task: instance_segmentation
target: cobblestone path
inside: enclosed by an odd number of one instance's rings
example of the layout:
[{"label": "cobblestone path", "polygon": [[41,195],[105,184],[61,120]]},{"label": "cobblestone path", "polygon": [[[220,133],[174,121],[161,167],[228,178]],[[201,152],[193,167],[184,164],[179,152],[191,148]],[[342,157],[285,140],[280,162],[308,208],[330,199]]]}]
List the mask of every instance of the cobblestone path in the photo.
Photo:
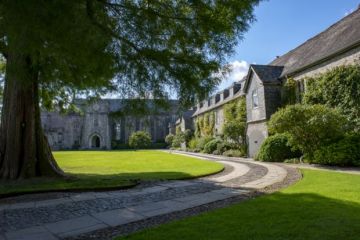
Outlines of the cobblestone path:
[{"label": "cobblestone path", "polygon": [[52,240],[75,236],[97,230],[122,225],[173,212],[180,211],[240,195],[245,195],[283,181],[287,175],[286,169],[274,164],[256,162],[248,159],[238,158],[228,158],[220,156],[212,156],[201,154],[173,152],[175,154],[186,154],[212,161],[219,161],[225,165],[225,170],[221,173],[200,179],[179,181],[168,181],[156,182],[137,187],[133,189],[102,192],[69,193],[51,198],[44,199],[40,197],[26,201],[26,197],[17,202],[8,202],[0,201],[0,240],[16,240],[20,239],[33,240]]}]

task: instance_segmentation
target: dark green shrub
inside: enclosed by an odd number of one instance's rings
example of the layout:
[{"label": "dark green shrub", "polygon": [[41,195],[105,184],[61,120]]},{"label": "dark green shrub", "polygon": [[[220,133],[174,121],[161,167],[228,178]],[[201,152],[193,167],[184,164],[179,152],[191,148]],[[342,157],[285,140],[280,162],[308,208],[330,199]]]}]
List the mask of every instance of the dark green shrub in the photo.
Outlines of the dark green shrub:
[{"label": "dark green shrub", "polygon": [[129,139],[129,146],[135,149],[142,149],[147,148],[150,146],[151,142],[151,137],[149,133],[144,131],[139,131],[132,133]]},{"label": "dark green shrub", "polygon": [[229,157],[242,157],[246,156],[246,152],[245,152],[240,149],[237,150],[233,149],[234,150],[229,150],[224,152],[222,155]]},{"label": "dark green shrub", "polygon": [[218,143],[217,147],[217,151],[221,154],[225,152],[226,151],[233,149],[237,149],[238,147],[235,143],[231,143],[226,141],[222,141],[221,143]]},{"label": "dark green shrub", "polygon": [[194,135],[193,131],[189,129],[186,129],[184,132],[184,139],[187,145],[189,142],[190,142]]},{"label": "dark green shrub", "polygon": [[302,156],[301,155],[301,152],[297,151],[293,151],[291,146],[289,144],[288,140],[288,136],[285,134],[275,134],[275,135],[268,137],[262,144],[258,153],[256,157],[257,160],[269,162],[283,162],[284,160]]},{"label": "dark green shrub", "polygon": [[197,143],[197,144],[196,148],[201,150],[202,152],[204,149],[205,145],[209,142],[215,138],[212,137],[200,137],[202,138],[198,138]]},{"label": "dark green shrub", "polygon": [[223,142],[222,141],[221,139],[214,139],[205,144],[203,152],[206,153],[213,153],[216,149],[217,151],[217,145]]},{"label": "dark green shrub", "polygon": [[338,110],[329,108],[324,105],[303,105],[297,104],[295,105],[290,105],[278,111],[272,115],[270,121],[268,122],[269,132],[274,133],[286,133],[289,137],[288,142],[289,140],[290,145],[298,147],[309,159],[312,159],[314,152],[322,146],[326,146],[342,138],[347,130],[348,124],[346,119]]},{"label": "dark green shrub", "polygon": [[350,166],[360,166],[360,135],[355,135],[351,136],[347,136],[341,140],[337,142],[321,148],[315,152],[313,162],[315,163],[327,165]]},{"label": "dark green shrub", "polygon": [[198,144],[197,138],[193,138],[189,141],[188,146],[190,150],[193,150],[197,148],[197,144]]}]

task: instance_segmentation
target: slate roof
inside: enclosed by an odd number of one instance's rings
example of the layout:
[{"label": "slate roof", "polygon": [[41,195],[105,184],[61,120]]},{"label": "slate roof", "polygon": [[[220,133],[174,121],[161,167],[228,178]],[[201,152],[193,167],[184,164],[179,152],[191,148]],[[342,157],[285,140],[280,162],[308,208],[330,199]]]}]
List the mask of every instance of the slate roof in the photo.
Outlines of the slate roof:
[{"label": "slate roof", "polygon": [[360,8],[359,8],[341,20],[334,24],[324,31],[307,41],[301,45],[280,57],[272,61],[269,65],[281,66],[285,67],[281,77],[285,76],[305,68],[331,56],[336,55],[341,52],[360,45]]},{"label": "slate roof", "polygon": [[283,71],[284,67],[283,66],[279,66],[261,65],[251,65],[251,67],[258,76],[263,83],[280,83],[279,77],[280,77]]}]

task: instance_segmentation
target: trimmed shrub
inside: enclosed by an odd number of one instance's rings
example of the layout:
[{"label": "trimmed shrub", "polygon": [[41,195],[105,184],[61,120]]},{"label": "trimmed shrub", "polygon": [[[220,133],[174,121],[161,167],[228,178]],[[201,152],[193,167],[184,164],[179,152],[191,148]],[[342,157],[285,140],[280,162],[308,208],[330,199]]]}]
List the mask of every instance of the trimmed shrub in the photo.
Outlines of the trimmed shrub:
[{"label": "trimmed shrub", "polygon": [[297,151],[293,151],[291,146],[289,144],[288,140],[288,136],[285,134],[276,134],[274,135],[269,137],[265,140],[261,146],[259,151],[256,157],[257,160],[269,162],[283,162],[284,160],[299,157],[301,156],[301,152]]},{"label": "trimmed shrub", "polygon": [[295,105],[290,105],[278,111],[272,115],[270,121],[268,122],[269,132],[274,133],[284,133],[288,134],[289,138],[288,140],[291,145],[298,148],[311,160],[315,151],[321,147],[326,146],[337,141],[343,137],[348,128],[348,123],[346,119],[338,110],[329,108],[324,105],[303,105],[297,104]]},{"label": "trimmed shrub", "polygon": [[321,148],[315,152],[313,162],[315,163],[327,165],[350,166],[360,166],[360,135],[354,135],[350,136],[347,136],[341,140],[337,142]]},{"label": "trimmed shrub", "polygon": [[169,133],[165,138],[165,143],[169,144],[167,145],[170,146],[171,146],[174,138],[175,136],[173,134]]},{"label": "trimmed shrub", "polygon": [[246,156],[246,153],[241,150],[237,150],[233,149],[234,150],[229,150],[224,152],[223,155],[229,157],[242,157]]},{"label": "trimmed shrub", "polygon": [[147,148],[150,146],[151,142],[151,137],[149,133],[144,131],[139,131],[132,133],[129,139],[129,146],[135,149],[140,149]]},{"label": "trimmed shrub", "polygon": [[217,145],[223,142],[222,141],[221,139],[214,139],[205,144],[203,152],[206,153],[213,153],[216,149],[217,151]]}]

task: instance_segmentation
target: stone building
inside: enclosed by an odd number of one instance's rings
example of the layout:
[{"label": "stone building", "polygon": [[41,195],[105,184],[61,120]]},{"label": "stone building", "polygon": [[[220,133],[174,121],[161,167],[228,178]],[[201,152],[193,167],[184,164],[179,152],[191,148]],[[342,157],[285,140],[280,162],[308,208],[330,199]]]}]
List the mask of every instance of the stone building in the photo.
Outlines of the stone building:
[{"label": "stone building", "polygon": [[314,76],[337,66],[353,64],[357,63],[360,59],[360,8],[334,24],[324,31],[292,50],[282,56],[278,57],[273,61],[267,65],[250,65],[247,76],[241,82],[235,82],[233,86],[197,104],[196,110],[191,116],[194,125],[194,120],[199,116],[211,111],[215,111],[215,133],[221,133],[224,120],[223,111],[224,104],[243,95],[246,95],[247,119],[247,127],[246,132],[248,148],[248,156],[254,157],[262,143],[268,135],[267,122],[271,116],[281,106],[282,100],[282,87],[287,80],[291,78],[297,81],[297,92],[300,93],[306,90],[306,78]]},{"label": "stone building", "polygon": [[281,87],[290,77],[297,81],[297,92],[299,93],[306,90],[306,78],[314,76],[337,66],[344,65],[354,64],[358,62],[360,58],[360,9],[358,9],[324,31],[292,50],[282,56],[278,57],[268,65],[251,65],[246,80],[244,91],[246,95],[247,105],[247,131],[248,153],[250,157],[254,157],[262,143],[268,134],[266,122],[271,116],[281,105]]},{"label": "stone building", "polygon": [[[58,112],[42,112],[41,117],[43,127],[51,148],[55,150],[64,149],[111,149],[114,143],[127,143],[132,132],[142,130],[147,131],[151,134],[153,142],[162,142],[168,133],[168,125],[176,121],[177,117],[178,102],[174,100],[170,100],[170,109],[160,109],[157,106],[156,110],[145,116],[137,116],[130,112],[125,112],[127,103],[132,100],[120,99],[103,99],[93,103],[89,103],[85,100],[78,99],[75,104],[80,111],[76,113],[62,114]],[[148,99],[149,109],[155,108],[152,101]]]}]

